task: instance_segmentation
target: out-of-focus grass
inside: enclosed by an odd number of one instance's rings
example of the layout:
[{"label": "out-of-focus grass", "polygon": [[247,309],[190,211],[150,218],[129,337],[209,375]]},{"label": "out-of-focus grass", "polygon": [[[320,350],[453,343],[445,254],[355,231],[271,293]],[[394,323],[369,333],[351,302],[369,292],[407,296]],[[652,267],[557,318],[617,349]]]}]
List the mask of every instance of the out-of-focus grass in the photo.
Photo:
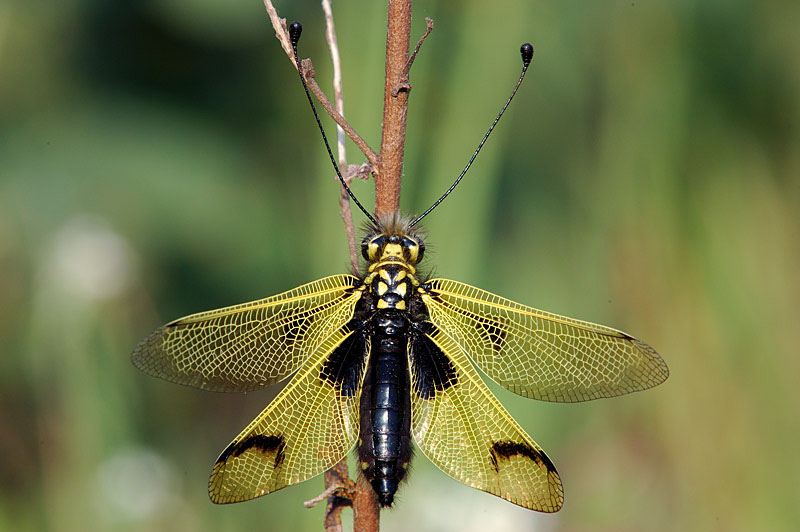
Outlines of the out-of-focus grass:
[{"label": "out-of-focus grass", "polygon": [[[504,403],[554,459],[566,483],[566,505],[556,517],[533,514],[449,480],[420,457],[394,511],[382,515],[384,529],[453,530],[787,530],[800,521],[800,479],[797,304],[800,293],[800,44],[796,38],[797,2],[527,2],[416,2],[415,36],[429,15],[437,24],[413,68],[403,208],[417,213],[437,197],[459,171],[508,92],[519,67],[517,46],[529,39],[537,49],[529,79],[465,182],[426,223],[435,271],[538,307],[623,328],[657,347],[671,367],[671,379],[655,391],[577,406],[536,403],[494,388]],[[337,188],[292,68],[274,40],[261,3],[177,2],[109,3],[90,0],[54,4],[13,2],[0,8],[0,415],[0,530],[319,530],[322,510],[303,510],[300,503],[320,491],[321,481],[307,482],[250,503],[217,508],[208,502],[204,485],[215,455],[269,401],[272,391],[241,396],[205,393],[146,378],[127,359],[138,338],[178,315],[265,296],[347,268],[346,246],[337,211]],[[380,2],[354,1],[335,6],[344,70],[347,115],[373,146],[379,145],[385,8]],[[304,56],[313,56],[321,84],[330,79],[320,13],[315,2],[283,2],[281,15],[304,20]],[[371,185],[356,182],[355,192],[370,202]]]}]

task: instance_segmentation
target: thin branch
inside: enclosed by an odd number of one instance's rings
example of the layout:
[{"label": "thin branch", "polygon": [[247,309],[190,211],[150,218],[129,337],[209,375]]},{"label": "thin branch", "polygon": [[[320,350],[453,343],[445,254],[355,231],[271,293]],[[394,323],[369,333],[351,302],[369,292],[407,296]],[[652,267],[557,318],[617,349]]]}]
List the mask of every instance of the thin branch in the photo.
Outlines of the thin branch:
[{"label": "thin branch", "polygon": [[420,38],[404,69],[404,75],[408,77],[411,68],[416,57],[420,50],[422,45],[431,32],[434,28],[434,23],[432,19],[428,17],[425,18],[426,24],[426,30]]},{"label": "thin branch", "polygon": [[[333,83],[335,107],[339,114],[344,116],[344,109],[342,84],[341,63],[330,0],[322,0],[322,8],[325,14],[326,24],[326,38],[329,48],[331,57],[333,72]],[[339,163],[342,168],[346,167],[346,154],[344,132],[341,126],[337,126],[337,145],[339,157]]]},{"label": "thin branch", "polygon": [[336,495],[345,491],[345,487],[338,485],[332,485],[327,487],[324,491],[311,499],[308,500],[303,503],[303,506],[308,509],[312,508],[327,498],[332,497]]},{"label": "thin branch", "polygon": [[409,50],[412,0],[388,0],[388,14],[384,95],[383,127],[380,154],[380,162],[375,178],[376,201],[375,212],[377,216],[391,215],[398,212],[404,152],[408,98],[408,91],[400,91],[394,96],[393,89],[401,83],[404,70],[409,58]]},{"label": "thin branch", "polygon": [[341,512],[344,507],[354,507],[354,503],[356,483],[349,478],[346,458],[343,458],[339,463],[325,473],[325,484],[334,488],[333,492],[327,498],[325,519],[324,520],[324,530],[327,532],[342,532]]},{"label": "thin branch", "polygon": [[405,65],[400,83],[392,90],[392,95],[396,97],[400,90],[411,91],[411,86],[409,80],[410,71],[414,61],[424,42],[433,29],[434,27],[434,21],[426,16],[426,30],[417,43],[414,50]]},{"label": "thin branch", "polygon": [[347,166],[346,170],[343,175],[349,184],[351,179],[357,178],[363,180],[367,180],[370,176],[370,174],[374,171],[372,166],[369,162],[365,162],[360,165],[358,164],[351,164]]},{"label": "thin branch", "polygon": [[280,42],[285,52],[296,69],[296,64],[286,24],[286,19],[280,18],[276,10],[272,4],[271,0],[264,0],[264,4],[276,33],[276,37]]},{"label": "thin branch", "polygon": [[[301,63],[301,72],[310,90],[326,111],[337,123],[337,149],[339,165],[346,173],[345,180],[349,183],[355,177],[362,177],[377,165],[377,155],[353,129],[344,118],[344,102],[342,86],[341,64],[330,1],[322,0],[322,6],[326,19],[326,38],[329,46],[333,68],[333,84],[335,105],[334,109],[314,78],[314,69],[310,60]],[[350,479],[346,456],[324,474],[325,489],[322,494],[304,504],[309,507],[327,499],[323,530],[327,532],[342,532],[341,510],[349,505],[354,510],[354,530],[358,532],[377,532],[379,527],[380,508],[377,503],[372,486],[368,483],[356,482]],[[345,226],[353,273],[358,275],[359,269],[358,256],[349,195],[344,186],[340,184],[340,213]],[[369,160],[363,165],[347,165],[345,131]],[[285,29],[285,20],[281,24]]]},{"label": "thin branch", "polygon": [[305,59],[301,62],[303,71],[309,90],[319,102],[320,104],[336,123],[343,128],[346,133],[359,148],[371,164],[377,165],[378,156],[366,142],[333,106],[315,80],[315,71],[312,63],[310,59]]},{"label": "thin branch", "polygon": [[[347,506],[353,506],[353,493],[354,483],[350,480],[347,464],[346,455],[331,469],[325,472],[324,479],[325,491],[317,499],[327,499],[324,526],[325,532],[343,532],[341,510]],[[342,85],[341,64],[330,1],[322,0],[322,6],[326,20],[326,38],[330,51],[333,69],[333,85],[336,110],[340,116],[344,117],[344,102]],[[340,184],[340,193],[339,197],[340,215],[343,221],[347,238],[352,270],[354,274],[358,275],[359,267],[350,199],[344,185]],[[347,163],[344,128],[337,124],[337,150],[340,168],[349,170]],[[353,180],[350,176],[348,183]],[[343,490],[347,493],[342,496]],[[344,485],[349,487],[346,491]]]},{"label": "thin branch", "polygon": [[324,527],[325,532],[342,532],[341,510],[346,507],[353,507],[353,501],[355,497],[356,483],[349,478],[345,458],[325,473],[325,483],[327,487],[322,493],[312,499],[304,502],[304,507],[311,508],[327,499]]},{"label": "thin branch", "polygon": [[[310,91],[317,99],[326,111],[354,142],[373,166],[378,167],[378,157],[376,153],[343,117],[333,107],[314,79],[314,69],[309,59],[302,61],[303,73]],[[294,67],[297,68],[292,50],[285,19],[280,18],[273,5],[271,0],[263,0],[273,26],[276,32],[276,36]]]},{"label": "thin branch", "polygon": [[[325,14],[326,24],[326,38],[330,52],[333,70],[333,86],[336,111],[343,117],[344,113],[344,103],[342,83],[341,63],[330,0],[322,0],[322,7]],[[349,196],[344,186],[340,184],[340,195],[339,199],[340,215],[344,224],[347,237],[352,271],[357,276],[359,272],[359,264],[352,213]],[[337,124],[337,151],[339,158],[339,166],[343,169],[347,168],[347,163],[344,128]],[[344,464],[346,469],[346,460]]]}]

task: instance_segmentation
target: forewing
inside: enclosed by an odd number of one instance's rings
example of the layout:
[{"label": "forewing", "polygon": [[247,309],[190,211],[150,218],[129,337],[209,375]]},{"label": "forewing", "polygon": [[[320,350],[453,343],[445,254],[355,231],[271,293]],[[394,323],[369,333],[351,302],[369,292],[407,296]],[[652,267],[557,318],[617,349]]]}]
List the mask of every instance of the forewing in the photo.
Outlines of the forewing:
[{"label": "forewing", "polygon": [[359,403],[364,371],[369,353],[369,340],[362,331],[353,332],[344,327],[325,340],[320,347],[302,366],[289,383],[264,411],[239,434],[220,456],[214,466],[209,483],[209,494],[212,501],[221,504],[245,501],[311,478],[325,471],[341,460],[354,445],[359,432]]},{"label": "forewing", "polygon": [[442,331],[434,329],[431,333],[419,336],[411,341],[410,358],[412,378],[411,429],[414,440],[426,456],[445,473],[465,484],[498,496],[522,507],[544,512],[557,512],[563,504],[563,490],[557,470],[544,452],[524,431],[503,407],[481,379],[461,348]]},{"label": "forewing", "polygon": [[488,376],[510,391],[529,398],[557,402],[576,402],[620,395],[653,387],[667,379],[669,373],[665,362],[650,346],[623,332],[607,327],[549,313],[525,306],[462,283],[444,279],[435,279],[425,285],[431,288],[421,296],[429,312],[431,321],[456,341]]},{"label": "forewing", "polygon": [[327,277],[266,299],[191,315],[162,326],[139,343],[132,356],[133,364],[146,373],[177,383],[214,391],[251,391],[280,381],[291,375],[330,333],[342,327],[352,318],[355,305],[361,294],[352,290],[359,281],[348,274]]}]

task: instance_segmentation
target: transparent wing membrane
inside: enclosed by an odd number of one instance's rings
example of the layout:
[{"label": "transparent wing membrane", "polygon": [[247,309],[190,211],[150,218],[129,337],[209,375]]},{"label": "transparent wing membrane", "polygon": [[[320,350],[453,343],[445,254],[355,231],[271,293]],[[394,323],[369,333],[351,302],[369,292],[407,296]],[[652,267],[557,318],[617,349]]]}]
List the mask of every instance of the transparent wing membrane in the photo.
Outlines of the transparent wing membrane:
[{"label": "transparent wing membrane", "polygon": [[650,346],[618,330],[545,312],[513,302],[472,286],[446,279],[429,280],[430,292],[422,296],[429,311],[431,321],[455,341],[489,377],[510,391],[529,398],[557,402],[576,402],[620,395],[653,387],[667,379],[669,373],[666,364]]},{"label": "transparent wing membrane", "polygon": [[425,354],[410,352],[412,374],[412,412],[411,429],[414,440],[426,456],[444,472],[460,482],[505,499],[519,506],[543,512],[559,511],[563,503],[563,490],[559,476],[552,463],[541,448],[530,438],[503,407],[481,379],[461,348],[442,331],[436,330],[427,336],[447,357],[453,367],[446,371],[448,382],[437,382],[437,386],[427,386],[419,381],[425,366],[436,367],[436,360],[419,360]]},{"label": "transparent wing membrane", "polygon": [[212,471],[209,483],[209,494],[212,501],[221,504],[245,501],[311,478],[332,467],[354,447],[359,431],[359,405],[363,375],[368,358],[369,342],[363,343],[364,351],[356,386],[345,391],[331,378],[326,363],[334,350],[354,333],[343,327],[331,334],[302,366],[290,382],[265,410],[240,433],[219,457]]},{"label": "transparent wing membrane", "polygon": [[270,298],[234,306],[191,315],[162,326],[139,343],[132,356],[133,364],[146,373],[177,383],[214,391],[250,391],[279,382],[295,372],[331,332],[344,326],[352,317],[355,304],[361,294],[350,291],[359,281],[350,275],[337,275],[324,278]]}]

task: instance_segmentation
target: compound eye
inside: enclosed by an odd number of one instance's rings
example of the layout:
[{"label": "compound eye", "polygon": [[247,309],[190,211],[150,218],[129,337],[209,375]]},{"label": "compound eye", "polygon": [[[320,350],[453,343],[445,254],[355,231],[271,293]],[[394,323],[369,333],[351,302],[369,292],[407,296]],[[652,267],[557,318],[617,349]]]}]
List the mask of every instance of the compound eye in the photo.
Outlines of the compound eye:
[{"label": "compound eye", "polygon": [[362,243],[362,254],[367,261],[374,262],[380,257],[380,252],[386,242],[386,236],[381,235],[374,238],[368,242]]},{"label": "compound eye", "polygon": [[420,247],[419,243],[412,239],[407,237],[403,238],[403,245],[406,255],[406,259],[413,263],[417,263],[421,257],[420,251]]},{"label": "compound eye", "polygon": [[421,261],[424,255],[425,249],[425,248],[424,244],[420,243],[418,248],[417,261],[417,262]]}]

